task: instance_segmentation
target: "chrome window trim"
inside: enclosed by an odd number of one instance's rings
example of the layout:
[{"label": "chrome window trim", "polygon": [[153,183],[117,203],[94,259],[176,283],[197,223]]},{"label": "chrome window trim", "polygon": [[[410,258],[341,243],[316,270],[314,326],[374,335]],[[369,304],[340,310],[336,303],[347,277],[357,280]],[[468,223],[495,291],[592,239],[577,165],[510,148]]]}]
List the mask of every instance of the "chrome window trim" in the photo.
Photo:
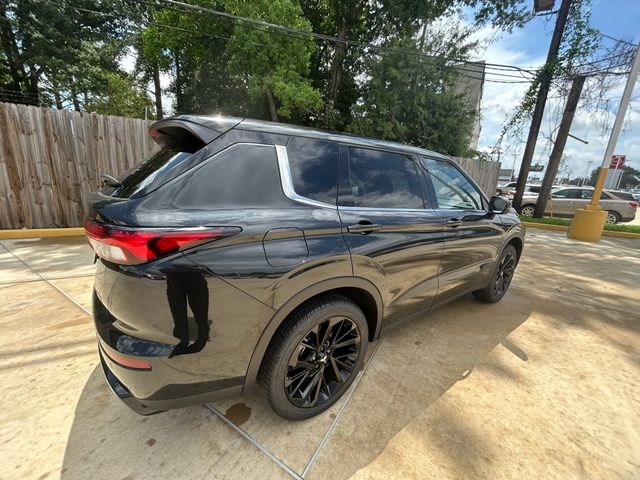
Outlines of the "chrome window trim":
[{"label": "chrome window trim", "polygon": [[422,213],[426,212],[433,213],[436,211],[434,209],[424,208],[419,209],[401,208],[383,207],[379,208],[373,207],[363,207],[343,206],[339,206],[338,209],[346,211],[361,211],[363,210],[368,211],[391,212],[411,212]]},{"label": "chrome window trim", "polygon": [[290,164],[287,153],[286,146],[282,145],[275,145],[280,173],[281,183],[285,196],[294,201],[308,205],[323,208],[337,209],[347,211],[367,211],[390,212],[431,213],[435,213],[435,209],[423,208],[418,209],[396,208],[357,207],[332,205],[307,198],[296,193],[293,184]]},{"label": "chrome window trim", "polygon": [[279,169],[280,171],[281,184],[284,194],[293,201],[316,207],[323,208],[337,209],[337,205],[333,205],[307,198],[296,193],[293,184],[290,165],[286,148],[286,146],[280,145],[275,145]]}]

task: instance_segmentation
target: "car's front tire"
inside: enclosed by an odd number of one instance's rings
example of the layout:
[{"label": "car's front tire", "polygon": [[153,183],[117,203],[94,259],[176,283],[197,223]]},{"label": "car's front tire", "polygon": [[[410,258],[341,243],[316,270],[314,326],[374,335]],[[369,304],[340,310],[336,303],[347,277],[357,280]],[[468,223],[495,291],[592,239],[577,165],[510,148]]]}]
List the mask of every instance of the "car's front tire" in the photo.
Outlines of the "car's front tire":
[{"label": "car's front tire", "polygon": [[497,303],[504,295],[509,287],[518,262],[517,251],[513,245],[508,244],[503,250],[497,261],[492,275],[490,284],[484,288],[473,292],[474,296],[479,300],[489,303]]},{"label": "car's front tire", "polygon": [[287,419],[300,420],[314,416],[331,407],[344,394],[362,367],[368,344],[368,325],[364,315],[357,305],[341,295],[330,295],[310,301],[298,308],[274,336],[262,362],[258,380],[260,389],[276,413]]}]

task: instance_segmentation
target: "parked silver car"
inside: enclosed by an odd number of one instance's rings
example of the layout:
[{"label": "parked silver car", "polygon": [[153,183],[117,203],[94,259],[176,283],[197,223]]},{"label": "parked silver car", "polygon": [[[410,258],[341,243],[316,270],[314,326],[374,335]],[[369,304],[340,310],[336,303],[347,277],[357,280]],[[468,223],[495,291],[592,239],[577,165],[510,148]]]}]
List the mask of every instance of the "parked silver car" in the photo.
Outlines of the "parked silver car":
[{"label": "parked silver car", "polygon": [[511,192],[516,190],[515,189],[517,184],[517,182],[510,182],[506,184],[498,185],[496,188],[496,195],[499,196],[508,196]]},{"label": "parked silver car", "polygon": [[[498,185],[496,188],[496,196],[506,196],[512,198],[515,194],[516,190],[517,182],[511,182],[504,185]],[[537,184],[526,184],[525,186],[524,195],[532,194],[536,194],[540,191],[541,185]]]},{"label": "parked silver car", "polygon": [[[573,217],[576,208],[582,208],[590,203],[594,189],[590,187],[562,187],[553,190],[546,206],[545,215],[561,217]],[[635,217],[638,204],[630,193],[612,190],[604,190],[599,204],[608,212],[606,222],[610,224],[632,221]],[[533,215],[538,196],[525,194],[522,200],[520,214],[526,216]]]},{"label": "parked silver car", "polygon": [[[526,184],[524,190],[523,197],[526,196],[537,196],[541,190],[542,186],[538,184]],[[516,191],[514,187],[508,194],[509,201],[510,200],[512,200],[515,195]]]}]

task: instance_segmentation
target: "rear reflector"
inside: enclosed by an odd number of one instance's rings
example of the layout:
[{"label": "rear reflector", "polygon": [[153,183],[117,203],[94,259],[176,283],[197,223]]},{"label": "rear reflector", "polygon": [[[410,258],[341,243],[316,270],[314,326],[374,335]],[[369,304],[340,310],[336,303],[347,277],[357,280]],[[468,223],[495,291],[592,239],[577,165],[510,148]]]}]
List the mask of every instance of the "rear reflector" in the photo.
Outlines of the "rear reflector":
[{"label": "rear reflector", "polygon": [[131,359],[118,354],[113,352],[109,353],[103,350],[106,356],[111,360],[120,366],[127,368],[138,370],[152,370],[152,366],[149,362],[142,360]]},{"label": "rear reflector", "polygon": [[207,241],[232,235],[240,231],[239,227],[217,227],[201,229],[157,230],[125,228],[112,226],[88,220],[84,224],[86,234],[91,245],[98,256],[113,263],[124,265],[134,265],[144,263],[154,259]]}]

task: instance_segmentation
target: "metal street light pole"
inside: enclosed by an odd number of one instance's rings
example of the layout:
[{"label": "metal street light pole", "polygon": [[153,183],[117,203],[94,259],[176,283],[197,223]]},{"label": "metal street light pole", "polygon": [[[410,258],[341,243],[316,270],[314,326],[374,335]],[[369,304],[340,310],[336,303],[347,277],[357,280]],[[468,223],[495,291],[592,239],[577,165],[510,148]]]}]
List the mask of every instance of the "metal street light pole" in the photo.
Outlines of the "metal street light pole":
[{"label": "metal street light pole", "polygon": [[568,236],[575,239],[589,241],[598,241],[601,236],[607,214],[598,204],[609,168],[613,152],[619,136],[630,100],[640,69],[640,45],[638,45],[631,70],[621,99],[619,107],[596,183],[591,203],[583,209],[576,210],[575,216],[568,232]]},{"label": "metal street light pole", "polygon": [[586,182],[588,173],[589,173],[590,165],[594,162],[591,160],[589,160],[587,164],[587,168],[586,169],[585,174],[582,180],[581,186],[584,186]]}]

